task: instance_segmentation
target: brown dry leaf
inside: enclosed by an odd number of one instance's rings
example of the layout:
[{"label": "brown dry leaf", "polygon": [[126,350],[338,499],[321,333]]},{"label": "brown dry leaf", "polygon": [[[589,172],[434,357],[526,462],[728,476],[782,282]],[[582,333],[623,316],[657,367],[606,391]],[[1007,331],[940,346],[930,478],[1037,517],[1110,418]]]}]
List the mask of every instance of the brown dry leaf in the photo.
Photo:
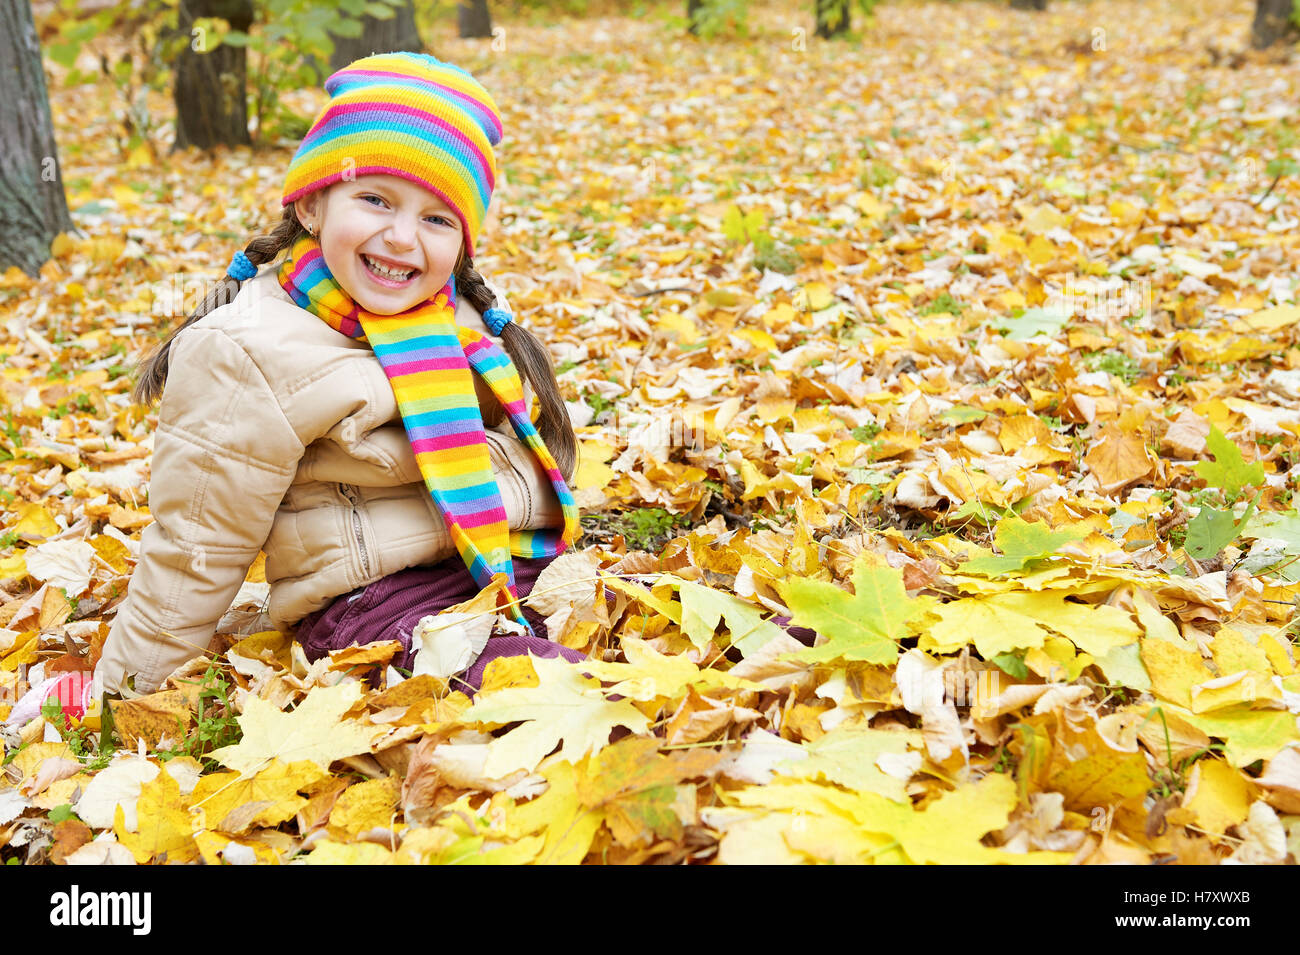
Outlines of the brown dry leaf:
[{"label": "brown dry leaf", "polygon": [[50,860],[55,864],[67,864],[67,857],[83,847],[93,839],[94,832],[80,820],[67,819],[55,825],[53,832],[54,842],[50,849]]},{"label": "brown dry leaf", "polygon": [[385,665],[398,653],[404,651],[400,640],[378,641],[329,652],[330,671],[365,671],[376,665]]},{"label": "brown dry leaf", "polygon": [[[184,740],[193,721],[190,700],[185,692],[178,690],[167,690],[128,700],[112,701],[111,706],[114,724],[126,748],[134,751],[141,739],[149,749],[175,747]],[[165,740],[170,741],[165,745],[159,746]]]},{"label": "brown dry leaf", "polygon": [[679,706],[669,719],[666,728],[666,739],[671,744],[691,743],[706,739],[732,722],[733,706],[702,696],[692,686]]},{"label": "brown dry leaf", "polygon": [[1112,493],[1146,476],[1152,471],[1153,465],[1144,442],[1140,436],[1125,433],[1116,427],[1108,426],[1102,431],[1085,458],[1085,462],[1096,477],[1102,493]]}]

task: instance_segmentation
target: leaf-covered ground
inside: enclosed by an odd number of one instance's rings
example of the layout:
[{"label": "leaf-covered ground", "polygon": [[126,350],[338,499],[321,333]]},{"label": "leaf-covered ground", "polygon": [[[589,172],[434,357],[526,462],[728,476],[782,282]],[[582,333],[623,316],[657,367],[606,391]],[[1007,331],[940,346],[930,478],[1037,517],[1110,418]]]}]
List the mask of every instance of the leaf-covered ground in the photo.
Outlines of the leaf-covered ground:
[{"label": "leaf-covered ground", "polygon": [[[312,666],[257,613],[266,588],[256,564],[212,654],[180,671],[163,691],[117,707],[112,751],[87,723],[60,733],[40,719],[7,743],[0,798],[2,856],[30,862],[998,862],[1294,862],[1300,851],[1300,685],[1294,645],[1300,574],[1300,307],[1296,303],[1296,70],[1281,56],[1243,53],[1253,3],[1158,4],[1116,1],[1018,13],[986,3],[886,4],[858,43],[820,44],[776,4],[759,8],[750,40],[686,41],[655,17],[507,27],[504,50],[438,37],[434,51],[480,75],[504,110],[506,183],[478,265],[510,292],[515,311],[550,343],[583,445],[578,488],[589,534],[541,580],[533,601],[560,642],[590,652],[586,665],[519,659],[494,665],[473,702],[442,679],[389,672],[392,644],[343,651]],[[116,147],[120,109],[111,85],[64,88],[54,66],[51,94],[68,199],[82,234],[62,237],[38,280],[4,275],[0,681],[0,715],[41,675],[90,666],[129,581],[147,508],[153,414],[129,404],[129,368],[253,232],[270,222],[291,148],[180,155]],[[289,102],[309,116],[324,94],[305,90]],[[484,626],[479,601],[456,627]]]}]

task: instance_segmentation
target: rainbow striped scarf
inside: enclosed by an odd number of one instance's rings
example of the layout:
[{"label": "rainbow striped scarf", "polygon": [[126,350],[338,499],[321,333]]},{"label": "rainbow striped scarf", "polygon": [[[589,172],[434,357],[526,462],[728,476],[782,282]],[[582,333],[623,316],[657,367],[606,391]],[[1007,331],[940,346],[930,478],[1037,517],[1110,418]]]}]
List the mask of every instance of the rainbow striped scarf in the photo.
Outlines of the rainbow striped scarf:
[{"label": "rainbow striped scarf", "polygon": [[[368,342],[388,377],[421,474],[460,555],[480,587],[487,587],[502,573],[511,598],[508,605],[515,619],[525,624],[516,593],[512,555],[529,558],[559,555],[576,539],[579,524],[576,503],[557,465],[528,416],[519,375],[510,357],[485,334],[458,324],[454,319],[455,289],[454,276],[434,298],[394,316],[375,315],[360,308],[336,281],[326,265],[316,239],[304,236],[294,244],[276,277],[294,302],[348,337]],[[563,530],[511,531],[491,464],[471,369],[478,373],[502,404],[518,437],[532,449],[550,478],[560,502],[564,520]]]}]

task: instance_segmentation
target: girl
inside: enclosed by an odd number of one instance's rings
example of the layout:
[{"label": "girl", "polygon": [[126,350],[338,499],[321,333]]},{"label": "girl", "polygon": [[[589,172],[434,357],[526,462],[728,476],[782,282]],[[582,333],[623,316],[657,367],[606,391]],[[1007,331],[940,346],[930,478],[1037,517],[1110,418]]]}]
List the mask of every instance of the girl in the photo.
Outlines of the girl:
[{"label": "girl", "polygon": [[[493,99],[470,74],[430,56],[394,52],[360,59],[327,79],[330,96],[288,166],[281,223],[234,255],[228,276],[143,365],[135,395],[145,402],[161,398],[149,499],[155,521],[142,534],[140,559],[95,673],[108,692],[153,690],[175,668],[204,651],[260,548],[265,551],[271,620],[282,632],[294,628],[310,660],[353,642],[400,638],[408,650],[394,663],[409,667],[411,630],[420,618],[471,597],[498,577],[508,584],[507,608],[523,623],[540,621],[518,603],[547,562],[574,542],[578,514],[566,482],[573,470],[577,444],[545,349],[504,310],[471,261],[494,185],[501,121]],[[493,641],[464,680],[475,687],[488,658],[513,652],[581,658],[532,633]],[[256,268],[287,251],[278,267]],[[528,412],[536,395],[536,426]]]}]

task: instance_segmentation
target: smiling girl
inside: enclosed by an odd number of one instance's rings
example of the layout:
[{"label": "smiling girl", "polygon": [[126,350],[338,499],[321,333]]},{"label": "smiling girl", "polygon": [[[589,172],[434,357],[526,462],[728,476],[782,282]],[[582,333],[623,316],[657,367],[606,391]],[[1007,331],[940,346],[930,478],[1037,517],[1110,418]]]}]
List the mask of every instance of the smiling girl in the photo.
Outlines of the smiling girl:
[{"label": "smiling girl", "polygon": [[326,80],[330,97],[288,165],[281,223],[234,255],[227,277],[142,366],[136,396],[147,403],[160,397],[149,503],[155,521],[142,534],[140,559],[95,671],[106,690],[153,690],[178,666],[204,652],[260,549],[265,552],[271,622],[283,632],[295,632],[310,660],[349,643],[396,638],[406,649],[394,662],[409,667],[415,623],[500,581],[502,609],[526,627],[523,635],[497,639],[463,679],[472,689],[487,658],[521,652],[578,658],[542,637],[538,617],[519,603],[543,567],[573,542],[579,526],[568,483],[577,447],[545,348],[513,320],[471,262],[496,179],[500,116],[488,92],[467,72],[429,56],[396,52],[360,59]]}]

